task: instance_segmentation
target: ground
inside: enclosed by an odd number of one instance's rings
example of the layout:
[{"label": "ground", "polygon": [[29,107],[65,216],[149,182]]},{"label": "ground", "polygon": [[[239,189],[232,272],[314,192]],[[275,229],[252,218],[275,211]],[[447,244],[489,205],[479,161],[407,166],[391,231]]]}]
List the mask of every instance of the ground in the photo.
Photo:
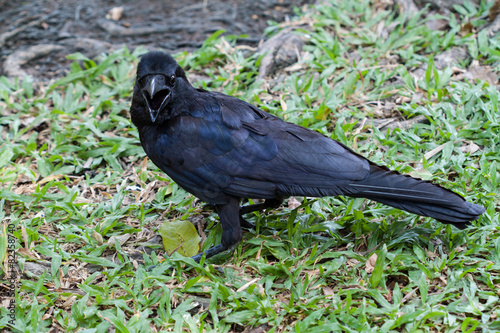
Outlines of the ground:
[{"label": "ground", "polygon": [[[198,49],[210,35],[219,30],[225,30],[227,34],[239,35],[238,43],[255,46],[264,38],[263,33],[270,22],[281,22],[294,15],[294,7],[313,2],[309,0],[258,0],[254,1],[238,0],[209,0],[203,1],[189,0],[180,2],[175,0],[159,1],[80,1],[76,0],[64,1],[59,0],[53,1],[24,1],[20,4],[15,1],[0,1],[0,20],[2,24],[0,28],[0,63],[4,62],[7,57],[17,51],[22,51],[34,46],[45,45],[62,45],[65,49],[60,49],[47,55],[42,55],[40,47],[32,50],[34,59],[21,67],[28,73],[37,78],[48,79],[61,76],[67,72],[70,63],[64,56],[78,51],[91,58],[104,51],[119,48],[124,44],[131,49],[141,46],[151,49],[162,49],[173,52]],[[123,13],[120,19],[114,22],[108,13],[114,7],[123,7]]]}]

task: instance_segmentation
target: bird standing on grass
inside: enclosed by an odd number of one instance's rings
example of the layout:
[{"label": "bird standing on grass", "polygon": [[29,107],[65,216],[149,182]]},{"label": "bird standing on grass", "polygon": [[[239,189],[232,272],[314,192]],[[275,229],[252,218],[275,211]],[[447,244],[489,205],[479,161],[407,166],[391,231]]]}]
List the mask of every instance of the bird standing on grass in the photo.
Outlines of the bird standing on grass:
[{"label": "bird standing on grass", "polygon": [[[486,210],[482,207],[466,201],[459,195],[438,185],[402,174],[371,162],[344,145],[319,133],[285,121],[239,99],[219,93],[195,88],[189,83],[183,70],[170,55],[160,52],[148,52],[139,62],[130,111],[132,121],[138,129],[142,146],[152,162],[184,189],[206,202],[215,205],[223,230],[221,243],[193,257],[198,262],[204,253],[207,258],[237,245],[242,239],[241,227],[251,225],[241,217],[250,212],[280,205],[284,197],[291,196],[318,197],[344,195],[371,199],[419,215],[432,217],[441,222],[463,228],[471,221],[476,219]],[[240,207],[240,200],[249,198],[265,199],[264,203]]]}]

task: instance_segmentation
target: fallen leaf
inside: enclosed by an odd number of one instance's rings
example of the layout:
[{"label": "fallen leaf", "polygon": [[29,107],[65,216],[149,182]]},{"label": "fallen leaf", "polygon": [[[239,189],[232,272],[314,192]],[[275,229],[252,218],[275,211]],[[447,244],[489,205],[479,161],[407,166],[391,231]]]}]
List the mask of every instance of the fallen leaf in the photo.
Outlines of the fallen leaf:
[{"label": "fallen leaf", "polygon": [[471,22],[466,22],[460,26],[460,30],[459,33],[461,36],[465,36],[471,33],[472,33],[474,27]]},{"label": "fallen leaf", "polygon": [[388,302],[392,302],[393,296],[392,290],[390,289],[388,289],[387,292],[388,293],[383,295],[384,297]]},{"label": "fallen leaf", "polygon": [[115,7],[111,8],[106,16],[107,19],[110,19],[114,21],[117,21],[121,19],[124,11],[124,7],[120,6],[121,7]]},{"label": "fallen leaf", "polygon": [[196,255],[199,251],[199,245],[201,238],[198,234],[194,225],[190,222],[186,220],[177,220],[166,222],[160,227],[159,232],[163,239],[163,245],[168,254],[176,252],[184,256],[188,257]]},{"label": "fallen leaf", "polygon": [[370,257],[366,262],[365,267],[365,271],[368,273],[372,273],[374,270],[375,265],[378,257],[376,253],[373,253]]},{"label": "fallen leaf", "polygon": [[460,150],[465,153],[471,153],[471,154],[475,152],[481,148],[476,144],[471,141],[469,144],[470,145],[465,145],[461,147],[460,146]]},{"label": "fallen leaf", "polygon": [[334,290],[331,288],[327,286],[322,288],[324,294],[328,299],[328,295],[330,299],[334,294]]},{"label": "fallen leaf", "polygon": [[19,248],[17,251],[18,253],[26,256],[32,259],[39,259],[39,257],[34,253],[28,249],[26,248]]},{"label": "fallen leaf", "polygon": [[114,236],[109,239],[107,243],[108,246],[114,246],[116,243],[117,242],[121,245],[123,245],[131,236],[131,234],[125,234],[118,236]]},{"label": "fallen leaf", "polygon": [[428,257],[432,259],[436,258],[437,257],[439,256],[436,253],[428,251],[429,250],[425,249],[425,252]]},{"label": "fallen leaf", "polygon": [[288,201],[288,208],[292,210],[295,209],[301,205],[301,203],[294,197],[290,197]]},{"label": "fallen leaf", "polygon": [[64,177],[64,176],[60,174],[55,174],[57,175],[50,175],[44,178],[37,183],[37,185],[42,185],[49,182],[53,180],[56,180]]},{"label": "fallen leaf", "polygon": [[280,102],[283,112],[286,112],[287,110],[287,105],[283,98],[283,96],[280,97]]},{"label": "fallen leaf", "polygon": [[61,306],[61,307],[66,309],[70,308],[77,299],[78,298],[74,295],[71,295]]},{"label": "fallen leaf", "polygon": [[96,241],[99,246],[103,244],[103,239],[102,235],[95,231],[91,235],[93,239],[96,240]]},{"label": "fallen leaf", "polygon": [[91,165],[94,159],[93,157],[89,157],[83,166],[83,169],[87,169],[90,168]]}]

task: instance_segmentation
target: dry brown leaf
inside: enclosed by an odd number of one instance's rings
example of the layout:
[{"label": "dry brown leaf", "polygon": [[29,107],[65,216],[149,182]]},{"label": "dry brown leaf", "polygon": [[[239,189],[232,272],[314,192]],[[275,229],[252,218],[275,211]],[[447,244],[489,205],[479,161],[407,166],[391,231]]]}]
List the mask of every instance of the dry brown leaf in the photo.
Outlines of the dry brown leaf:
[{"label": "dry brown leaf", "polygon": [[393,296],[392,290],[390,289],[388,289],[387,292],[388,293],[383,295],[384,297],[388,302],[392,302]]},{"label": "dry brown leaf", "polygon": [[50,175],[44,178],[37,183],[39,185],[41,185],[60,178],[63,178],[63,175],[61,174],[58,174],[54,175]]},{"label": "dry brown leaf", "polygon": [[294,197],[290,197],[288,201],[288,208],[292,210],[295,209],[301,205],[301,203]]},{"label": "dry brown leaf", "polygon": [[283,98],[283,96],[280,96],[280,104],[284,113],[285,112],[287,111],[287,105]]},{"label": "dry brown leaf", "polygon": [[107,243],[108,246],[114,246],[118,240],[119,245],[124,245],[131,236],[131,234],[125,234],[118,236],[114,236],[109,239]]},{"label": "dry brown leaf", "polygon": [[[27,175],[23,173],[19,173],[15,181],[15,184],[18,185],[25,183],[27,183],[31,182],[31,178],[27,176]],[[7,171],[7,168],[3,169],[6,171]]]},{"label": "dry brown leaf", "polygon": [[76,300],[78,298],[74,295],[71,295],[61,306],[61,307],[67,309],[71,308],[71,307]]},{"label": "dry brown leaf", "polygon": [[103,243],[103,238],[101,234],[100,234],[94,230],[94,232],[92,234],[92,238],[96,241],[99,246],[103,244],[104,242]]},{"label": "dry brown leaf", "polygon": [[459,35],[464,36],[468,35],[468,34],[472,33],[474,27],[471,22],[467,22],[463,24],[462,24],[460,28]]},{"label": "dry brown leaf", "polygon": [[440,282],[441,280],[445,287],[447,284],[447,279],[445,274],[441,274],[439,278]]},{"label": "dry brown leaf", "polygon": [[359,264],[361,262],[356,259],[351,258],[347,259],[346,263],[349,267],[353,267]]},{"label": "dry brown leaf", "polygon": [[[50,318],[52,315],[51,311],[50,311],[46,313],[42,316],[41,320],[44,321]],[[53,310],[53,307],[52,308]]]},{"label": "dry brown leaf", "polygon": [[4,300],[0,302],[0,305],[5,308],[8,308],[10,304],[11,300],[9,297],[6,297],[2,299]]},{"label": "dry brown leaf", "polygon": [[21,226],[22,240],[23,238],[25,248],[29,251],[27,247],[28,247],[29,242],[29,238],[27,234],[26,228],[23,226]]},{"label": "dry brown leaf", "polygon": [[331,288],[327,286],[326,286],[322,288],[324,295],[328,297],[325,298],[332,298],[334,295],[334,290]]},{"label": "dry brown leaf", "polygon": [[91,157],[90,158],[89,157],[83,166],[84,169],[86,169],[90,168],[91,165],[94,159],[95,158]]},{"label": "dry brown leaf", "polygon": [[32,259],[41,259],[37,255],[28,249],[26,248],[20,248],[16,251],[19,253],[28,257]]},{"label": "dry brown leaf", "polygon": [[120,6],[119,7],[115,7],[111,8],[106,16],[107,19],[110,19],[114,21],[117,21],[121,19],[124,11],[124,7]]},{"label": "dry brown leaf", "polygon": [[474,142],[470,141],[468,145],[465,145],[459,148],[462,152],[467,153],[471,153],[471,154],[475,152],[481,148],[476,144]]},{"label": "dry brown leaf", "polygon": [[438,257],[438,255],[436,253],[428,251],[429,250],[425,249],[425,252],[428,257],[433,259],[434,258]]},{"label": "dry brown leaf", "polygon": [[372,273],[374,269],[377,260],[377,256],[378,257],[376,253],[373,253],[370,257],[366,262],[365,267],[365,271],[368,273]]}]

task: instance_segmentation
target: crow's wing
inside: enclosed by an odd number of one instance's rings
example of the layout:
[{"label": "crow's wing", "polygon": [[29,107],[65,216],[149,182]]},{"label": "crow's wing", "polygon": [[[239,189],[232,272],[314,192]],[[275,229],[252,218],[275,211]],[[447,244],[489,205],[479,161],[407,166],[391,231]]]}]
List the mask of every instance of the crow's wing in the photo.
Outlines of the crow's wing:
[{"label": "crow's wing", "polygon": [[272,198],[278,195],[291,195],[320,196],[345,194],[345,185],[353,181],[364,179],[370,172],[369,162],[341,144],[318,133],[284,121],[260,110],[241,100],[220,94],[206,92],[193,101],[189,115],[180,116],[161,129],[161,133],[153,140],[143,140],[146,152],[156,164],[180,185],[207,202],[219,203],[224,194],[244,198]]}]

